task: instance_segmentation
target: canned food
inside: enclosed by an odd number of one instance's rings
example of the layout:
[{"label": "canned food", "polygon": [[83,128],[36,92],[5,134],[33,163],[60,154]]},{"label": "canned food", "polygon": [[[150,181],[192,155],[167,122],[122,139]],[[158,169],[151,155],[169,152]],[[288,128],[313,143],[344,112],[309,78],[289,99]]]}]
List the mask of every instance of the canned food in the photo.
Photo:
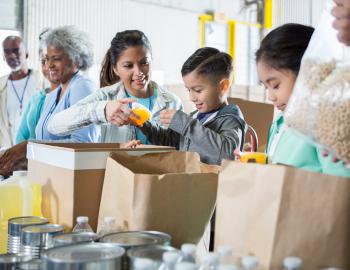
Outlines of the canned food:
[{"label": "canned food", "polygon": [[344,269],[333,267],[326,267],[324,268],[319,269],[321,270],[342,270]]},{"label": "canned food", "polygon": [[29,226],[47,224],[48,220],[45,218],[33,216],[26,216],[22,217],[18,217],[12,218],[8,220],[8,253],[13,254],[19,254],[21,251],[21,229],[25,227],[25,226]]},{"label": "canned food", "polygon": [[91,232],[73,232],[71,233],[65,233],[57,235],[53,238],[54,244],[55,247],[60,246],[88,242],[93,242],[97,240],[99,236],[95,233]]},{"label": "canned food", "polygon": [[162,259],[163,253],[170,251],[178,251],[177,249],[169,246],[148,246],[146,247],[138,247],[130,248],[127,252],[127,256],[129,260],[129,265],[131,270],[134,269],[134,265],[135,261],[136,260],[140,258],[146,258],[150,259],[154,262],[154,266],[158,269],[162,263]]},{"label": "canned food", "polygon": [[53,237],[58,234],[62,233],[64,229],[63,226],[56,224],[43,224],[45,225],[31,226],[26,227],[22,228],[21,241],[23,252],[23,254],[29,256],[33,258],[40,258],[41,251],[49,248],[53,247]]},{"label": "canned food", "polygon": [[163,245],[170,241],[162,235],[163,233],[158,232],[154,231],[131,231],[129,232],[121,232],[108,234],[103,236],[100,240],[100,242],[109,243],[113,243],[123,247],[123,248],[127,249],[131,247],[145,246],[156,245]]},{"label": "canned food", "polygon": [[[140,247],[160,245],[164,245],[171,240],[169,240],[170,236],[165,237],[166,234],[163,235],[163,233],[155,231],[131,231],[127,232],[121,232],[108,234],[103,236],[99,241],[106,243],[112,243],[122,247],[127,251],[129,248],[136,247]],[[122,270],[129,270],[129,258],[125,255],[122,262]]]},{"label": "canned food", "polygon": [[90,269],[99,270],[120,270],[122,257],[125,253],[124,249],[113,244],[103,243],[85,243],[83,244],[71,245],[52,248],[42,253],[42,265],[44,270],[86,270]]},{"label": "canned food", "polygon": [[171,239],[172,239],[170,235],[166,233],[157,231],[142,231],[140,232],[145,233],[153,235],[162,239],[163,243],[163,245],[168,246],[172,245],[171,244]]},{"label": "canned food", "polygon": [[27,261],[31,259],[30,257],[22,256],[21,256],[17,254],[1,254],[0,257],[0,269],[3,270],[13,270],[22,262]]},{"label": "canned food", "polygon": [[32,259],[32,260],[25,262],[19,264],[18,269],[21,270],[41,270],[42,268],[42,261],[39,259]]}]

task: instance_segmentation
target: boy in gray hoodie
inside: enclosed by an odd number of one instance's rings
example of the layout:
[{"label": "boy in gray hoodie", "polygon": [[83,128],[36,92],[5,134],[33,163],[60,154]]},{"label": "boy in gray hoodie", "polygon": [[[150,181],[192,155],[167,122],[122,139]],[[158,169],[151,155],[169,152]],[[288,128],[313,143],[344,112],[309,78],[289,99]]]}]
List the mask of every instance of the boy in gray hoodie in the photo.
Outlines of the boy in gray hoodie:
[{"label": "boy in gray hoodie", "polygon": [[175,146],[177,150],[197,152],[200,156],[202,162],[206,163],[220,165],[222,159],[234,159],[233,151],[237,148],[242,149],[247,125],[239,108],[233,104],[228,105],[227,98],[227,93],[230,87],[232,72],[232,59],[227,53],[221,52],[215,48],[205,47],[198,50],[187,59],[183,65],[181,71],[184,83],[189,92],[190,98],[195,105],[197,110],[188,115],[182,111],[178,110],[164,110],[160,112],[160,122],[169,128],[165,129],[149,122],[145,122],[142,126],[137,127],[145,134],[150,143],[157,145]]}]

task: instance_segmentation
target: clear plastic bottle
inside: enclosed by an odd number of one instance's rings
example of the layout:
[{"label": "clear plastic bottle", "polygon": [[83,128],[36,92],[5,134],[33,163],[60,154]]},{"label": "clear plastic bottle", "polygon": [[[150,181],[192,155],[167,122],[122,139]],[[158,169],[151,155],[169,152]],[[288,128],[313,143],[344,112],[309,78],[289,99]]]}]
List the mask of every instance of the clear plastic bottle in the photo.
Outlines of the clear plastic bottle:
[{"label": "clear plastic bottle", "polygon": [[234,265],[229,265],[225,264],[227,265],[221,265],[219,266],[219,270],[240,270],[240,268],[238,266]]},{"label": "clear plastic bottle", "polygon": [[163,252],[162,259],[163,261],[160,267],[159,266],[159,270],[174,270],[175,268],[175,266],[180,256],[179,252],[173,251],[169,251],[164,253]]},{"label": "clear plastic bottle", "polygon": [[254,256],[246,256],[242,258],[242,264],[243,270],[257,270],[258,268],[258,259]]},{"label": "clear plastic bottle", "polygon": [[73,232],[94,232],[88,223],[88,217],[86,216],[78,216],[77,219],[77,223],[74,227],[72,231]]},{"label": "clear plastic bottle", "polygon": [[198,268],[196,264],[189,262],[178,262],[175,266],[175,270],[198,270]]},{"label": "clear plastic bottle", "polygon": [[302,259],[298,257],[286,257],[284,260],[284,266],[285,270],[300,270],[302,267]]},{"label": "clear plastic bottle", "polygon": [[223,246],[219,246],[217,250],[219,257],[220,265],[232,265],[234,264],[233,249],[231,246],[227,245],[221,245]]},{"label": "clear plastic bottle", "polygon": [[101,237],[107,234],[119,231],[116,225],[116,219],[113,217],[107,216],[105,217],[104,217],[102,225],[100,230],[98,234]]},{"label": "clear plastic bottle", "polygon": [[136,270],[155,270],[156,268],[155,264],[151,259],[145,258],[136,258],[134,262],[133,263],[133,269]]},{"label": "clear plastic bottle", "polygon": [[218,270],[219,268],[220,263],[219,259],[219,255],[215,253],[211,252],[208,252],[203,258],[203,260],[199,269],[200,270]]},{"label": "clear plastic bottle", "polygon": [[178,262],[188,262],[196,264],[196,245],[187,243],[181,246],[181,254],[178,260]]}]

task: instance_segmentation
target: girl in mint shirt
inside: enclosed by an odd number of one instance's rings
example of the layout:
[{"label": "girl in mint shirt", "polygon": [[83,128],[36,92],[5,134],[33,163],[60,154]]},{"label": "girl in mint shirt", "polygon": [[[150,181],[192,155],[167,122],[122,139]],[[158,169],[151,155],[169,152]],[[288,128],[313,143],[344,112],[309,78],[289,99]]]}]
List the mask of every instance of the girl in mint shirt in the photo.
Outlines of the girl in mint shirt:
[{"label": "girl in mint shirt", "polygon": [[262,41],[260,47],[256,53],[257,68],[259,77],[268,92],[268,98],[274,105],[281,112],[273,123],[269,131],[268,142],[266,151],[272,163],[278,163],[293,166],[302,169],[341,176],[350,177],[350,170],[346,168],[342,162],[333,163],[330,157],[323,157],[322,153],[323,149],[317,146],[306,138],[292,130],[287,128],[284,122],[283,113],[286,107],[299,71],[302,58],[312,36],[314,28],[298,24],[286,24],[270,32]]}]

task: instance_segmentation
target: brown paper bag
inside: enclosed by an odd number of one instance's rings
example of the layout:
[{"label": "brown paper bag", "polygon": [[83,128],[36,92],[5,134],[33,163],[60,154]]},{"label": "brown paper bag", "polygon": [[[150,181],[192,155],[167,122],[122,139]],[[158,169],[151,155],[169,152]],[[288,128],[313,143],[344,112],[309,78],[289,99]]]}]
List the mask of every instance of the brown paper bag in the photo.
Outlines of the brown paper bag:
[{"label": "brown paper bag", "polygon": [[103,220],[103,216],[112,216],[116,218],[118,226],[125,230],[156,230],[168,233],[172,236],[172,245],[179,246],[184,242],[197,243],[203,234],[212,214],[216,199],[218,173],[218,167],[201,164],[196,153],[180,152],[149,154],[139,157],[130,156],[125,153],[116,152],[111,154],[107,161],[106,169],[99,214],[99,221]]},{"label": "brown paper bag", "polygon": [[231,244],[238,253],[247,254],[251,253],[257,256],[264,269],[283,269],[283,259],[287,256],[297,256],[303,258],[303,269],[313,270],[328,266],[350,269],[350,179],[315,173],[284,166],[276,165],[243,164],[231,161],[224,161],[219,178],[216,223],[215,248],[223,244]]}]

